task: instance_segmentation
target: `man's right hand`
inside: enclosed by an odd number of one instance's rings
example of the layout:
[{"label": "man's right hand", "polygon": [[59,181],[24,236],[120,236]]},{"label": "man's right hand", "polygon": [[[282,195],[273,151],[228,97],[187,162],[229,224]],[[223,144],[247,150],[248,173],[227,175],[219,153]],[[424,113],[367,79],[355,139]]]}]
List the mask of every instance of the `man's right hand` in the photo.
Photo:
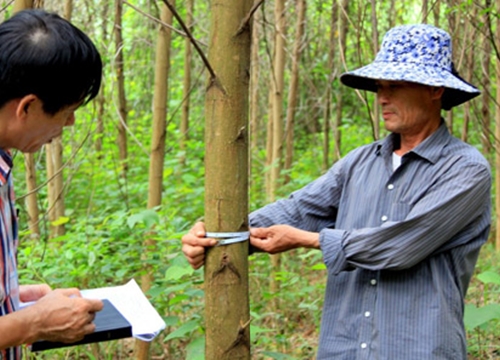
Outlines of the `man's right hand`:
[{"label": "man's right hand", "polygon": [[182,237],[182,244],[183,242],[182,250],[184,254],[188,261],[194,269],[197,269],[204,265],[205,259],[205,248],[214,246],[217,244],[217,240],[205,237],[206,230],[205,229],[205,224],[202,222],[197,222],[190,230],[187,234]]},{"label": "man's right hand", "polygon": [[44,340],[68,343],[79,341],[87,334],[92,333],[95,329],[93,322],[96,312],[102,310],[103,304],[101,300],[93,299],[86,299],[82,298],[78,289],[74,288],[70,289],[60,289],[52,291],[38,300],[36,303],[23,310],[30,319],[31,328],[34,329],[33,340],[45,339]]}]

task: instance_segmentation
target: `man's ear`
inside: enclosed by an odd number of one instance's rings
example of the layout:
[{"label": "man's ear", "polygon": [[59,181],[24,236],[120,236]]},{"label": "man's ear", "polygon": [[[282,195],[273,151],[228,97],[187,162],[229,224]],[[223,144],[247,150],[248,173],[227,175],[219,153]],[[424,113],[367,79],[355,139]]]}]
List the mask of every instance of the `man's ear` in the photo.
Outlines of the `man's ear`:
[{"label": "man's ear", "polygon": [[26,118],[30,109],[30,106],[33,106],[36,101],[39,100],[37,96],[33,94],[29,94],[21,98],[18,103],[16,109],[16,116],[19,118]]},{"label": "man's ear", "polygon": [[431,92],[432,90],[432,98],[436,100],[439,99],[441,99],[443,95],[445,88],[441,86],[442,87],[432,87]]}]

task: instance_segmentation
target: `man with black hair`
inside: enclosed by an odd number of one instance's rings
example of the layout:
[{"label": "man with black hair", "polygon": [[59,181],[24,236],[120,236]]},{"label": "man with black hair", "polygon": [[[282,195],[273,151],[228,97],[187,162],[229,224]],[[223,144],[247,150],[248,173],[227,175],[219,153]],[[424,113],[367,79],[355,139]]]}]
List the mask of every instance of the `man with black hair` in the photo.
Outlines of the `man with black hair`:
[{"label": "man with black hair", "polygon": [[[0,25],[0,359],[12,360],[21,358],[20,344],[29,344],[41,339],[74,343],[95,330],[95,326],[92,322],[96,312],[102,310],[101,300],[82,299],[77,288],[52,290],[47,284],[18,286],[17,262],[18,229],[12,184],[12,160],[10,149],[16,149],[28,153],[38,151],[42,146],[61,134],[64,127],[74,125],[74,111],[97,95],[101,83],[102,65],[100,55],[91,40],[81,31],[58,15],[39,10],[25,10],[18,13]],[[25,302],[35,301],[33,305],[19,310],[20,301]]]}]

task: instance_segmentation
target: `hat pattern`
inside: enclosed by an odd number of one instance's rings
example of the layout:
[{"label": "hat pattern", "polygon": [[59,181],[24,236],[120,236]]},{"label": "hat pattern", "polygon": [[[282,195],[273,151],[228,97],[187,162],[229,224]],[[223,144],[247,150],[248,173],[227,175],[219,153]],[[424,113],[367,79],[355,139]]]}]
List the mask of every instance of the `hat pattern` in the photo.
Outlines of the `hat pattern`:
[{"label": "hat pattern", "polygon": [[362,90],[376,91],[375,80],[407,81],[432,86],[445,86],[442,102],[443,109],[448,109],[479,95],[479,90],[459,77],[454,70],[451,58],[452,50],[451,39],[447,32],[433,26],[425,24],[418,25],[408,25],[396,27],[388,31],[383,40],[381,48],[373,63],[359,69],[343,74],[340,79],[345,85]]}]

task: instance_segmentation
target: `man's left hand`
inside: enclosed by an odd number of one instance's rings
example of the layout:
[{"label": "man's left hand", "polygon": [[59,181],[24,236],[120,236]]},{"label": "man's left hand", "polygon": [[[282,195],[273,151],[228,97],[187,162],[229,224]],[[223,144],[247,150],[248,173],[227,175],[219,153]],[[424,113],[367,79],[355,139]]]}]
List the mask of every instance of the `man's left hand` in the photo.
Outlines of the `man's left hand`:
[{"label": "man's left hand", "polygon": [[288,225],[276,225],[266,228],[254,228],[250,229],[250,243],[260,251],[266,252],[272,254],[279,253],[293,249],[302,247],[307,248],[313,248],[320,249],[319,238],[319,233],[310,232],[298,229]]}]

